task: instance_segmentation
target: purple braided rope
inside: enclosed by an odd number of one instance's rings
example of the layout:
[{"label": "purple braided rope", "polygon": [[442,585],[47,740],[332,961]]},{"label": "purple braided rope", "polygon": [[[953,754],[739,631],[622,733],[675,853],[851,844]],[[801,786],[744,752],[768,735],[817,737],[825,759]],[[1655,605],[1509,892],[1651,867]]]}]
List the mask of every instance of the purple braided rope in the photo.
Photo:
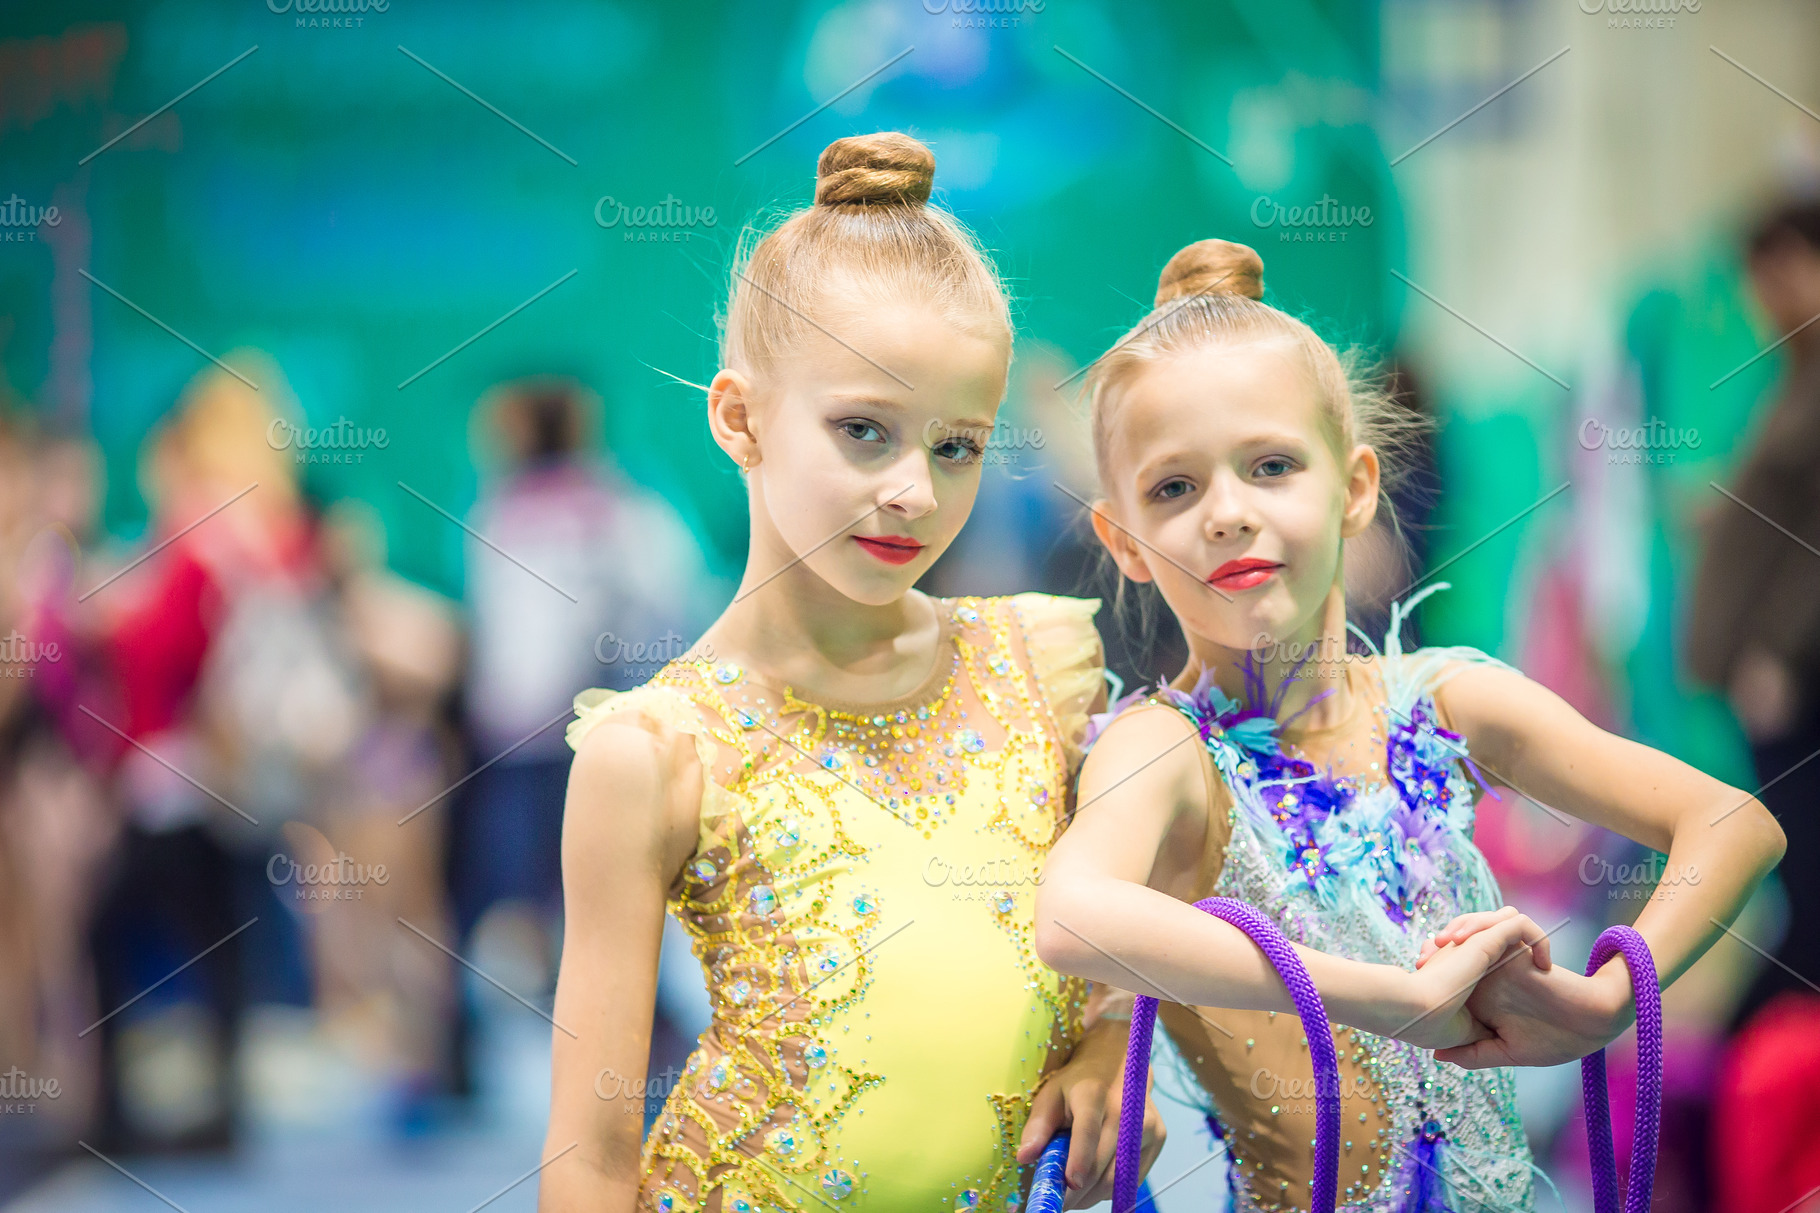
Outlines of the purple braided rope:
[{"label": "purple braided rope", "polygon": [[[1623,1207],[1625,1213],[1648,1213],[1652,1199],[1660,1122],[1663,1044],[1660,993],[1654,959],[1640,934],[1628,926],[1613,926],[1604,931],[1595,943],[1586,971],[1590,977],[1614,955],[1621,953],[1631,975],[1637,1011],[1637,1088],[1629,1178]],[[1617,1175],[1603,1049],[1582,1058],[1582,1077],[1595,1208],[1596,1213],[1618,1213]]]},{"label": "purple braided rope", "polygon": [[[1316,988],[1292,946],[1268,917],[1244,902],[1226,898],[1210,898],[1195,903],[1195,907],[1243,930],[1271,961],[1288,988],[1307,1034],[1317,1091],[1317,1120],[1311,1213],[1332,1213],[1336,1203],[1340,1110],[1340,1084],[1330,1023]],[[1113,1213],[1135,1213],[1144,1106],[1158,999],[1140,995],[1132,1011],[1115,1163]]]}]

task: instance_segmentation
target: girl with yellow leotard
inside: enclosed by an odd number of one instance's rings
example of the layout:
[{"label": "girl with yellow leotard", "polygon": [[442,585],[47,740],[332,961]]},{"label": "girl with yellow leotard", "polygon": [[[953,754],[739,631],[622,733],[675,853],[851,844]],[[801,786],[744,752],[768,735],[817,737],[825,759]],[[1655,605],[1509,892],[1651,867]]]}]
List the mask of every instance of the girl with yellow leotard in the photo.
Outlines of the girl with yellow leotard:
[{"label": "girl with yellow leotard", "polygon": [[[634,691],[580,696],[563,844],[566,927],[554,1015],[554,1088],[540,1198],[543,1210],[745,1213],[817,1209],[1015,1212],[1035,1153],[1057,1127],[1072,1124],[1071,1205],[1103,1200],[1110,1186],[1124,1024],[1096,1022],[1087,984],[1049,971],[1034,954],[1031,913],[1040,863],[1065,820],[1088,712],[1104,699],[1093,602],[1039,595],[937,601],[912,589],[965,523],[978,487],[982,449],[1004,390],[1010,352],[1008,309],[995,271],[954,218],[928,206],[934,157],[913,138],[884,134],[836,141],[821,156],[815,205],[743,248],[725,317],[723,364],[707,390],[712,436],[746,473],[751,523],[748,563],[736,599],[690,652]],[[644,1085],[662,920],[666,907],[690,932],[712,999],[713,1019],[640,1150]],[[1147,1162],[1162,1142],[1152,1113]]]}]

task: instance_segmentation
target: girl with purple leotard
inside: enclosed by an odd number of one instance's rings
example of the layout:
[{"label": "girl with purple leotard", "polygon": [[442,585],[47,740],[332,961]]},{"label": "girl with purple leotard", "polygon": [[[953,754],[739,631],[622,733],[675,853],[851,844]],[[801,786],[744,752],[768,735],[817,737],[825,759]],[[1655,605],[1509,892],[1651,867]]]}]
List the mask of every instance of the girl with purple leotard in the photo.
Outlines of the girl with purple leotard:
[{"label": "girl with purple leotard", "polygon": [[[1101,493],[1091,521],[1125,578],[1155,583],[1189,641],[1190,664],[1173,682],[1120,698],[1094,724],[1073,824],[1050,853],[1038,895],[1036,949],[1052,967],[1158,998],[1167,1048],[1230,1154],[1235,1209],[1309,1209],[1316,1172],[1317,1072],[1332,1055],[1338,1080],[1338,1203],[1348,1210],[1531,1209],[1535,1176],[1516,1109],[1510,1065],[1555,1065],[1599,1051],[1636,1017],[1629,965],[1653,956],[1661,985],[1674,981],[1711,945],[1782,852],[1781,830],[1757,801],[1667,756],[1594,727],[1554,694],[1477,649],[1401,647],[1401,622],[1439,583],[1402,599],[1381,642],[1348,652],[1343,570],[1346,543],[1371,527],[1397,418],[1307,325],[1262,302],[1261,260],[1245,246],[1206,240],[1182,250],[1163,271],[1155,311],[1093,368],[1090,385]],[[1492,782],[1665,852],[1670,870],[1700,873],[1668,900],[1651,900],[1634,925],[1648,951],[1600,949],[1589,977],[1551,963],[1547,933],[1507,906],[1472,837],[1475,798]],[[1308,1038],[1277,967],[1217,906],[1245,903],[1283,933],[1333,1023]]]}]

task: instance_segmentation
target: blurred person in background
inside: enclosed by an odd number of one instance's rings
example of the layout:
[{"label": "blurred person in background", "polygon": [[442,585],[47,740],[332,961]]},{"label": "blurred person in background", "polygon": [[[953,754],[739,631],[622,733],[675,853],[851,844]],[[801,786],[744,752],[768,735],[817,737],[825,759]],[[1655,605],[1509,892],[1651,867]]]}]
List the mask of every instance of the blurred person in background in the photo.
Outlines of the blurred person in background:
[{"label": "blurred person in background", "polygon": [[596,450],[599,398],[569,378],[535,377],[500,384],[479,401],[473,415],[474,448],[484,484],[469,521],[497,550],[471,543],[465,559],[472,640],[465,710],[478,764],[499,758],[479,773],[455,812],[454,896],[460,934],[534,988],[548,989],[553,980],[561,897],[560,856],[561,821],[571,755],[558,724],[570,717],[575,694],[589,685],[630,688],[685,651],[696,630],[721,605],[692,532],[666,501],[632,483]]},{"label": "blurred person in background", "polygon": [[1780,206],[1758,224],[1747,242],[1750,287],[1788,358],[1787,374],[1726,492],[1736,500],[1714,505],[1693,591],[1687,643],[1689,665],[1696,679],[1724,690],[1749,742],[1762,800],[1777,817],[1788,839],[1778,876],[1787,905],[1787,927],[1770,963],[1762,967],[1736,1015],[1745,1027],[1722,1064],[1715,1143],[1720,1190],[1738,1213],[1777,1213],[1820,1181],[1820,1054],[1806,1046],[1820,1031],[1820,815],[1820,640],[1820,323],[1820,201],[1807,200]]},{"label": "blurred person in background", "polygon": [[307,916],[317,1005],[328,1035],[382,1079],[388,1120],[393,1130],[410,1135],[431,1127],[435,1101],[449,1089],[447,1068],[453,985],[448,957],[414,931],[440,942],[450,937],[443,883],[445,795],[458,776],[459,745],[449,713],[464,654],[456,604],[387,570],[383,527],[370,505],[344,500],[329,509],[323,525],[325,564],[334,586],[338,629],[360,669],[363,705],[358,731],[313,824],[288,822],[284,859],[270,872],[286,904]]},{"label": "blurred person in background", "polygon": [[[305,814],[352,740],[358,701],[347,662],[338,654],[325,617],[315,539],[290,466],[266,438],[286,391],[278,366],[255,352],[229,355],[237,373],[210,367],[190,382],[172,415],[147,437],[142,483],[151,511],[147,555],[84,595],[98,610],[94,625],[113,685],[101,712],[79,704],[96,733],[114,742],[109,771],[124,819],[93,929],[104,1080],[99,1138],[119,1148],[208,1147],[231,1143],[238,1115],[237,1044],[249,983],[265,998],[290,973],[292,998],[303,981],[295,933],[263,871],[283,822]],[[192,959],[196,962],[144,1000],[124,1005]]]},{"label": "blurred person in background", "polygon": [[100,456],[87,440],[48,436],[0,420],[0,969],[8,978],[0,995],[0,1072],[18,1068],[40,1089],[54,1081],[56,1095],[34,1101],[30,1117],[0,1117],[0,1150],[12,1145],[34,1151],[72,1147],[94,1111],[96,1037],[81,1035],[96,1016],[91,962],[85,937],[102,865],[119,827],[105,789],[83,760],[101,748],[74,706],[99,679],[93,653],[72,616],[80,561],[92,537],[100,476]]}]

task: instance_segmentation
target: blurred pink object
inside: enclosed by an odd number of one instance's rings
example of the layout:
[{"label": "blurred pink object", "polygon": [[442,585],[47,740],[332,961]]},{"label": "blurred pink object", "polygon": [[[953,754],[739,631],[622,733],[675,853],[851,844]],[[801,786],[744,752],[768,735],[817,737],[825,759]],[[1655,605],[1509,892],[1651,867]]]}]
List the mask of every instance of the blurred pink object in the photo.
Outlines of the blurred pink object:
[{"label": "blurred pink object", "polygon": [[1720,1064],[1713,1117],[1712,1144],[1719,1209],[1727,1213],[1801,1213],[1820,1207],[1820,995],[1796,992],[1783,994],[1752,1018],[1726,1049]]}]

